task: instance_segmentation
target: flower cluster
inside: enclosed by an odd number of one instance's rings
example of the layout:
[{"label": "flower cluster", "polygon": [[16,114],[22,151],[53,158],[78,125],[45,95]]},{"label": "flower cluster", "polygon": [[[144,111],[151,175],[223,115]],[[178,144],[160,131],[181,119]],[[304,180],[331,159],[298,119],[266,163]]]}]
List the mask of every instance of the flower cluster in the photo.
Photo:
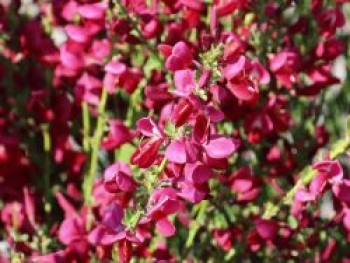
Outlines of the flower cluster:
[{"label": "flower cluster", "polygon": [[345,125],[350,95],[347,86],[350,80],[346,73],[350,60],[347,48],[350,43],[347,14],[350,10],[349,1],[333,0],[294,1],[290,0],[63,0],[59,1],[16,0],[0,2],[0,165],[0,230],[0,262],[129,262],[133,260],[162,262],[235,261],[350,262],[348,247],[350,235],[350,162],[347,153],[350,148],[350,117]]}]

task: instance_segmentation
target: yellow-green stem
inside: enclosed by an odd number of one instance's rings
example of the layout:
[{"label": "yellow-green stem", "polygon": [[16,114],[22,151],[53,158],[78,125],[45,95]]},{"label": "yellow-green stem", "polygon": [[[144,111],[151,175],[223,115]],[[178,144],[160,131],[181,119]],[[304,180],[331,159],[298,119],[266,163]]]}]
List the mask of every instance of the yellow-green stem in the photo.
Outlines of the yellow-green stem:
[{"label": "yellow-green stem", "polygon": [[45,151],[44,169],[44,182],[45,202],[45,210],[49,210],[46,212],[49,212],[50,208],[49,200],[50,198],[50,160],[51,144],[51,140],[49,132],[49,126],[48,124],[44,124],[41,128],[42,128],[43,143],[44,153]]},{"label": "yellow-green stem", "polygon": [[88,153],[90,149],[90,119],[88,105],[86,101],[82,102],[82,109],[83,133],[83,146],[85,153]]},{"label": "yellow-green stem", "polygon": [[[274,204],[269,203],[269,204],[263,215],[263,218],[268,219],[273,217],[276,216],[280,209],[285,205],[290,205],[293,201],[295,195],[298,190],[302,185],[306,186],[310,184],[313,179],[317,174],[317,171],[312,169],[312,167],[308,166],[300,173],[304,176],[299,179],[296,183],[293,188],[289,190],[287,194],[281,199],[281,201],[274,205]],[[331,151],[330,154],[330,160],[334,160],[342,154],[349,150],[350,146],[350,141],[347,137],[345,140],[341,140],[345,142],[344,143],[341,150],[337,150],[336,152]]]},{"label": "yellow-green stem", "polygon": [[98,109],[98,116],[96,128],[93,136],[91,142],[91,152],[90,167],[89,172],[87,176],[84,180],[83,188],[85,201],[88,205],[92,205],[93,200],[92,195],[92,191],[95,175],[97,171],[98,165],[98,156],[99,148],[102,137],[105,124],[105,112],[108,95],[107,90],[103,88],[100,103]]}]

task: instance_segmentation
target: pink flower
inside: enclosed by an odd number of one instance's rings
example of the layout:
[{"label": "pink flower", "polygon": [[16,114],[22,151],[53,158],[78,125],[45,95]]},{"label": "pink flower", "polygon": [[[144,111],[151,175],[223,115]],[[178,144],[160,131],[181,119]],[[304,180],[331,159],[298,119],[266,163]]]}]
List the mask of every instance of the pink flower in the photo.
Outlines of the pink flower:
[{"label": "pink flower", "polygon": [[314,200],[320,195],[325,188],[327,184],[333,185],[333,191],[336,196],[340,199],[344,197],[346,200],[346,196],[340,194],[346,187],[347,183],[343,180],[343,171],[341,166],[338,161],[325,161],[314,164],[313,167],[318,173],[312,180],[309,186],[309,189],[299,189],[295,195],[295,199],[301,202],[305,202],[309,201]]},{"label": "pink flower", "polygon": [[105,59],[109,56],[111,49],[111,44],[109,40],[107,39],[103,39],[101,40],[94,40],[89,50],[89,52],[90,58],[89,63],[96,63],[100,65],[102,65]]},{"label": "pink flower", "polygon": [[281,85],[285,86],[286,88],[291,89],[294,83],[298,82],[298,73],[300,69],[301,65],[301,59],[298,53],[294,51],[289,51],[285,50],[287,51],[282,51],[275,55],[270,61],[270,67],[271,71],[275,74],[277,79]]},{"label": "pink flower", "polygon": [[176,231],[176,229],[172,222],[167,218],[167,216],[176,212],[179,210],[180,203],[177,199],[177,191],[172,188],[163,188],[159,189],[156,189],[152,194],[149,199],[147,207],[148,207],[147,212],[147,217],[148,217],[156,221],[156,226],[158,231],[163,235],[167,237],[174,235]]},{"label": "pink flower", "polygon": [[228,136],[221,135],[215,134],[217,135],[212,135],[207,143],[203,145],[204,148],[207,154],[210,158],[217,159],[227,158],[229,157],[238,149],[239,145],[239,141],[232,138]]},{"label": "pink flower", "polygon": [[243,166],[245,167],[242,167],[231,175],[229,179],[231,190],[238,193],[237,200],[240,202],[247,202],[255,200],[259,196],[260,192],[260,187],[257,178],[253,175],[252,170],[247,166]]},{"label": "pink flower", "polygon": [[122,63],[116,60],[111,60],[110,62],[106,64],[105,68],[106,74],[104,78],[104,86],[108,91],[109,93],[113,93],[116,89],[116,85],[120,83],[120,79],[123,73],[125,73],[127,69],[125,65]]},{"label": "pink flower", "polygon": [[83,44],[88,42],[90,40],[90,36],[84,27],[77,25],[67,25],[65,29],[66,29],[66,32],[69,38],[76,42],[81,43]]},{"label": "pink flower", "polygon": [[104,18],[105,14],[105,9],[103,5],[99,3],[94,3],[96,4],[86,4],[82,5],[77,8],[77,12],[83,17],[87,19],[95,20],[99,20]]},{"label": "pink flower", "polygon": [[276,238],[278,231],[279,228],[278,223],[272,220],[257,219],[255,222],[256,229],[260,237],[265,240],[273,240]]},{"label": "pink flower", "polygon": [[241,100],[250,102],[254,103],[258,98],[259,92],[258,88],[258,84],[268,84],[270,80],[269,74],[263,67],[260,63],[256,62],[252,63],[244,56],[242,55],[233,63],[228,64],[223,70],[224,77],[228,80],[228,87],[234,96]]},{"label": "pink flower", "polygon": [[313,165],[313,168],[317,170],[319,174],[320,175],[324,174],[326,175],[329,182],[332,183],[338,182],[342,180],[343,178],[343,170],[339,162],[340,161],[322,161],[324,162],[320,162]]},{"label": "pink flower", "polygon": [[172,123],[173,122],[177,128],[181,126],[188,121],[189,118],[193,110],[193,106],[191,102],[190,102],[186,99],[181,99],[177,105],[175,106],[171,116]]},{"label": "pink flower", "polygon": [[[171,52],[167,58],[166,63],[166,68],[169,70],[173,71],[185,69],[189,67],[192,63],[192,54],[186,43],[181,41],[177,43],[172,47]],[[167,49],[167,53],[171,50],[167,47],[162,46],[159,48],[163,49]]]},{"label": "pink flower", "polygon": [[119,260],[124,263],[130,261],[132,254],[132,243],[140,244],[140,240],[128,230],[125,230],[125,227],[121,223],[123,216],[123,212],[121,208],[117,204],[113,204],[105,211],[102,222],[95,227],[89,234],[88,237],[89,242],[94,245],[110,246],[118,242],[119,256]]},{"label": "pink flower", "polygon": [[180,190],[178,194],[178,196],[192,203],[198,203],[206,198],[207,198],[209,191],[208,186],[205,184],[199,185],[195,185],[188,181],[184,181],[178,183]]},{"label": "pink flower", "polygon": [[220,247],[225,251],[229,251],[232,247],[232,239],[233,237],[231,231],[228,229],[214,229],[213,234],[214,238]]},{"label": "pink flower", "polygon": [[81,76],[78,80],[74,91],[78,101],[84,101],[92,105],[97,106],[99,103],[102,90],[102,84],[101,80],[85,72]]},{"label": "pink flower", "polygon": [[201,185],[209,180],[213,174],[211,169],[207,166],[199,162],[195,162],[197,163],[190,164],[186,164],[184,169],[184,173],[186,181],[190,182],[193,184],[197,185]]},{"label": "pink flower", "polygon": [[124,144],[129,142],[131,141],[133,137],[130,131],[121,121],[117,120],[110,120],[109,122],[109,126],[110,130],[108,136],[104,137],[101,143],[101,147],[104,149],[109,150],[113,150],[117,149]]},{"label": "pink flower", "polygon": [[84,57],[82,51],[83,50],[75,50],[68,45],[69,44],[65,44],[61,46],[60,51],[60,57],[62,65],[68,69],[70,69],[76,71],[82,69],[84,66]]},{"label": "pink flower", "polygon": [[327,9],[320,13],[316,15],[316,19],[323,35],[326,37],[328,37],[334,34],[337,28],[342,27],[345,23],[345,19],[344,15],[340,9],[338,8],[329,8],[331,9]]},{"label": "pink flower", "polygon": [[184,70],[178,70],[175,72],[174,79],[176,89],[175,89],[174,93],[179,96],[185,97],[190,95],[196,87],[196,83],[194,79],[195,72],[191,70],[186,69]]},{"label": "pink flower", "polygon": [[203,10],[204,6],[203,2],[201,1],[203,0],[180,0],[179,2],[183,5],[189,8],[200,12],[201,11]]},{"label": "pink flower", "polygon": [[336,198],[340,201],[345,203],[350,204],[350,181],[349,179],[345,179],[341,181],[334,184],[332,188],[332,190]]},{"label": "pink flower", "polygon": [[131,170],[127,165],[120,161],[110,166],[105,170],[104,175],[104,183],[106,190],[112,193],[127,192],[132,192],[136,190],[137,186],[136,182],[133,180]]},{"label": "pink flower", "polygon": [[167,149],[165,153],[165,158],[166,156],[169,160],[170,161],[174,163],[182,164],[186,163],[187,157],[185,143],[183,140],[179,139],[180,140],[175,140],[171,142]]},{"label": "pink flower", "polygon": [[142,135],[147,137],[164,139],[165,138],[165,134],[164,133],[158,126],[154,121],[152,118],[141,118],[137,123],[137,128],[141,133]]},{"label": "pink flower", "polygon": [[150,138],[143,142],[137,149],[134,153],[131,158],[131,164],[137,165],[142,168],[147,168],[151,166],[155,161],[158,155],[158,151],[163,141],[162,139],[158,138]]}]

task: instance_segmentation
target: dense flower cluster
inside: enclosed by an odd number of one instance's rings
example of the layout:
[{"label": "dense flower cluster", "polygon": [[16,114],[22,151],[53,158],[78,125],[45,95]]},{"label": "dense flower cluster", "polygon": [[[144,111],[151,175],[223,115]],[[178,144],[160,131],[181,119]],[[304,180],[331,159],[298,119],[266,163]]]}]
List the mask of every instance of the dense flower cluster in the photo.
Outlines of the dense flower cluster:
[{"label": "dense flower cluster", "polygon": [[0,2],[0,169],[1,229],[0,262],[128,262],[135,259],[150,262],[245,262],[276,261],[307,262],[348,262],[350,233],[350,180],[348,151],[350,147],[350,118],[346,126],[346,116],[350,99],[350,76],[340,73],[349,67],[350,59],[347,48],[350,44],[346,15],[350,4],[340,0],[277,1],[247,0],[62,0],[53,1],[16,0]]}]

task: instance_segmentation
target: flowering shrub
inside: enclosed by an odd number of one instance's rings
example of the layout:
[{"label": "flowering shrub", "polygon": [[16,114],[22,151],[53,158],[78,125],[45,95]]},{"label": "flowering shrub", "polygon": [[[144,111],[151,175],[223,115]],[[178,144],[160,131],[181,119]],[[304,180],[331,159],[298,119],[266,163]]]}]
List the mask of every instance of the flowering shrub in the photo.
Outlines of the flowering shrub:
[{"label": "flowering shrub", "polygon": [[350,262],[350,176],[349,172],[350,118],[346,122],[350,99],[350,77],[345,74],[350,65],[350,33],[347,20],[350,4],[343,0],[274,0],[60,0],[54,1],[14,0],[0,2],[0,175],[1,221],[0,262],[184,262]]}]

